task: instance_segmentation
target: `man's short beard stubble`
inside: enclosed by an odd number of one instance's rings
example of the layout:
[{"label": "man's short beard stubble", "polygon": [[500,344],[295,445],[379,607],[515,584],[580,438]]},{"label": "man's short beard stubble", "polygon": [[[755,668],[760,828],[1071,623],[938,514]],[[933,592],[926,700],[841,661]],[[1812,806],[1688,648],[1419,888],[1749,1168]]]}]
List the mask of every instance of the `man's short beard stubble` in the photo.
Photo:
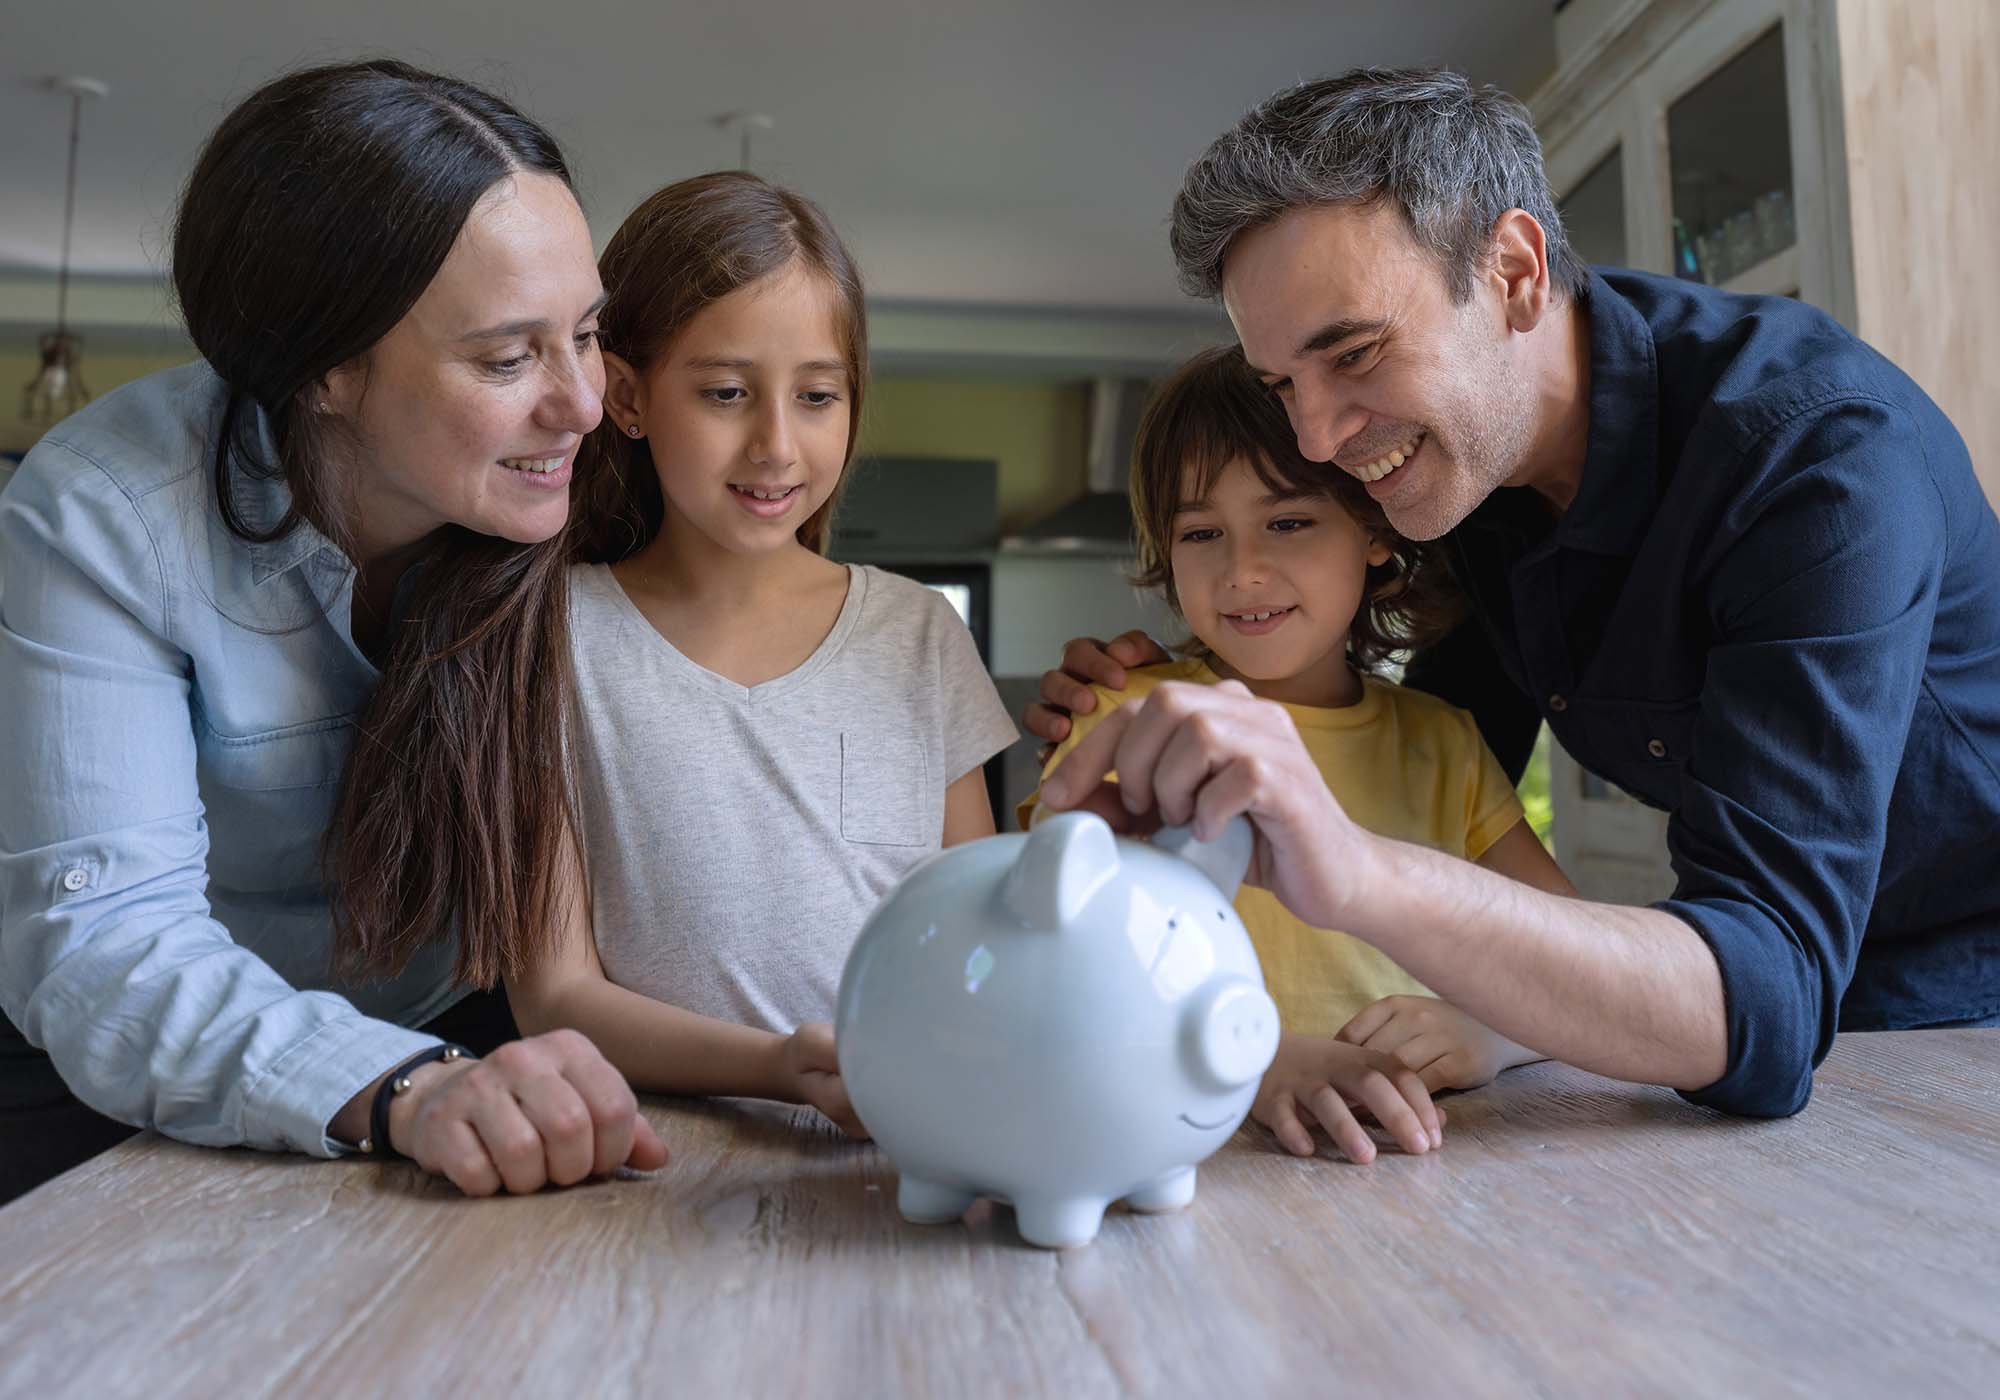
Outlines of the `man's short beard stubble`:
[{"label": "man's short beard stubble", "polygon": [[[1487,496],[1516,473],[1526,457],[1533,438],[1533,395],[1513,380],[1518,372],[1496,345],[1472,353],[1457,380],[1467,391],[1427,428],[1428,448],[1449,460],[1444,470],[1433,459],[1424,494],[1412,501],[1384,506],[1392,525],[1409,540],[1435,540],[1463,521]],[[1469,333],[1460,340],[1468,348],[1479,342]]]}]

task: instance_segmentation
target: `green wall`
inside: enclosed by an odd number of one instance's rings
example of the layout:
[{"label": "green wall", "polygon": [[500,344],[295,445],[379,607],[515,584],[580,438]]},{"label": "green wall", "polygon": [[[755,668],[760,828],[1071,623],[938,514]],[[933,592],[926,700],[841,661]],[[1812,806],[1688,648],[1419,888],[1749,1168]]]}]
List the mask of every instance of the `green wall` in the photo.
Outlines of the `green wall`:
[{"label": "green wall", "polygon": [[[0,451],[24,451],[33,444],[50,425],[24,422],[20,416],[22,390],[39,369],[39,358],[31,348],[20,346],[0,347]],[[193,355],[192,349],[165,350],[152,352],[94,353],[87,340],[82,355],[83,377],[93,394],[99,396],[126,382],[152,372],[187,362]]]},{"label": "green wall", "polygon": [[[999,504],[1004,528],[1020,524],[1072,499],[1082,487],[1086,426],[1086,387],[1080,382],[1054,383],[883,377],[872,384],[865,406],[861,452],[876,455],[905,455],[994,459],[998,462]],[[20,390],[34,375],[38,361],[25,346],[0,349],[0,450],[21,451],[32,445],[48,425],[24,423],[18,416]],[[191,350],[97,353],[85,344],[84,377],[98,396],[132,379],[188,360]]]},{"label": "green wall", "polygon": [[1020,525],[1072,499],[1083,488],[1087,392],[1083,383],[1070,383],[884,378],[871,383],[865,409],[860,451],[868,455],[982,458],[998,461],[998,495],[1003,529]]}]

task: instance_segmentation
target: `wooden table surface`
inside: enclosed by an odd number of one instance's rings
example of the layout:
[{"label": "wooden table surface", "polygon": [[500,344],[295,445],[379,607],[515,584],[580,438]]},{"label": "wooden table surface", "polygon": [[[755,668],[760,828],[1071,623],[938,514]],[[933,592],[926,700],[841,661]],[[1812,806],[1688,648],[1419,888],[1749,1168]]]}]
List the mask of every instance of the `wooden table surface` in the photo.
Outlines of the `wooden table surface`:
[{"label": "wooden table surface", "polygon": [[1112,1213],[1094,1246],[1054,1254],[1023,1245],[1006,1210],[981,1203],[957,1226],[909,1227],[894,1213],[895,1176],[882,1154],[769,1104],[648,1102],[675,1158],[662,1172],[519,1199],[469,1200],[405,1164],[329,1163],[134,1139],[0,1211],[0,1395],[960,1395],[1668,1395],[2000,1395],[2000,1029],[1842,1036],[1803,1116],[1782,1122],[1731,1121],[1670,1095],[1547,1065],[1511,1072],[1487,1089],[1450,1098],[1445,1150],[1417,1159],[1386,1151],[1372,1167],[1286,1157],[1253,1125],[1204,1165],[1195,1205],[1165,1218]]}]

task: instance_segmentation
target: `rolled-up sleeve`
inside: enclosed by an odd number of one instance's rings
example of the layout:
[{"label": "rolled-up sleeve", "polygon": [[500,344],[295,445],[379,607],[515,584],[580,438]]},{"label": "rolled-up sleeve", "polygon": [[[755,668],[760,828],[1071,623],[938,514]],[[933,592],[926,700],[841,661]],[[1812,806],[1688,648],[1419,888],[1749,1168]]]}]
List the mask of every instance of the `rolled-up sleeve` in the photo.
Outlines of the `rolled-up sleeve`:
[{"label": "rolled-up sleeve", "polygon": [[213,917],[206,896],[208,835],[197,785],[190,661],[174,642],[167,575],[185,541],[156,540],[136,502],[87,456],[47,439],[30,454],[0,500],[0,831],[0,1004],[30,1042],[45,1049],[74,1094],[99,1112],[191,1142],[335,1154],[325,1127],[341,1106],[389,1067],[435,1040],[362,1015],[336,994],[295,989]]},{"label": "rolled-up sleeve", "polygon": [[1692,751],[1667,837],[1678,886],[1659,907],[1690,923],[1711,947],[1721,970],[1728,1031],[1728,1065],[1720,1080],[1686,1097],[1727,1111],[1760,1117],[1793,1114],[1808,1102],[1813,1071],[1831,1044],[1876,893],[1892,792],[1922,684],[1946,549],[1946,520],[1915,429],[1900,409],[1882,402],[1846,399],[1803,415],[1751,450],[1744,460],[1770,465],[1767,489],[1748,493],[1718,544],[1706,593],[1713,632]]}]

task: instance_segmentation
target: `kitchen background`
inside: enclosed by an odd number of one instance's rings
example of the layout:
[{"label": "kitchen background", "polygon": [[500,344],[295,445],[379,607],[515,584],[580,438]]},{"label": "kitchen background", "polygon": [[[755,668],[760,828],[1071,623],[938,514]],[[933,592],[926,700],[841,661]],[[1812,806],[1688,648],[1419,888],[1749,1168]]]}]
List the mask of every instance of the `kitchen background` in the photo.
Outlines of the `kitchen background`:
[{"label": "kitchen background", "polygon": [[[85,0],[63,8],[0,0],[0,438],[0,478],[48,424],[18,398],[58,317],[73,101],[46,79],[88,74],[110,90],[81,98],[63,328],[82,337],[80,376],[94,394],[190,356],[162,277],[167,219],[200,140],[237,98],[280,68],[369,52],[386,52],[500,87],[564,141],[600,242],[640,197],[674,177],[743,163],[824,203],[869,274],[875,381],[836,552],[924,577],[958,602],[1016,715],[1069,636],[1171,627],[1162,610],[1131,588],[1124,463],[1145,386],[1177,360],[1230,334],[1219,312],[1179,296],[1165,244],[1165,214],[1184,165],[1247,107],[1289,82],[1359,64],[1447,63],[1530,101],[1575,240],[1589,258],[1814,300],[1891,354],[1953,412],[1993,493],[2000,496],[2000,404],[1981,382],[2000,350],[2000,264],[1987,252],[2000,212],[1990,153],[2000,142],[2000,93],[1981,77],[2000,44],[2000,5],[1976,0],[1378,0],[1365,3],[891,0],[743,5],[361,0],[308,12],[243,0]],[[1665,890],[1664,821],[1543,745],[1524,787],[1532,816],[1586,893],[1642,901]],[[988,777],[1004,825],[1036,774],[1025,740]]]}]

